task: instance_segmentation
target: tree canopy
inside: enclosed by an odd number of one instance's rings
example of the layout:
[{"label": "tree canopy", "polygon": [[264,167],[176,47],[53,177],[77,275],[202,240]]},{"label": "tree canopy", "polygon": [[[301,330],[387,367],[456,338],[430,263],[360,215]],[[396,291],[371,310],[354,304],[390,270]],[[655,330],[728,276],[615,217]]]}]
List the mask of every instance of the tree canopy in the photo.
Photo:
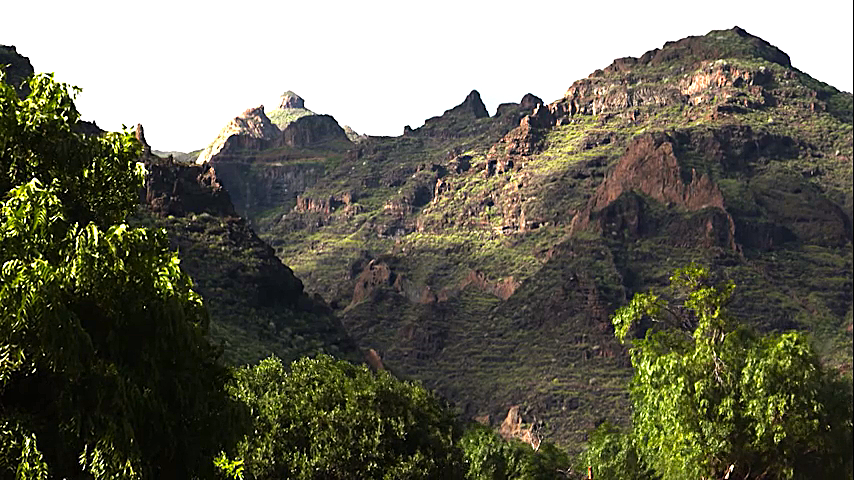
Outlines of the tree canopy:
[{"label": "tree canopy", "polygon": [[30,94],[21,100],[11,87],[0,81],[0,346],[0,476],[15,475],[19,478],[78,478],[84,473],[99,478],[190,478],[213,473],[212,457],[226,444],[234,406],[222,387],[229,378],[229,371],[215,362],[219,351],[206,341],[207,315],[162,232],[129,227],[124,221],[137,204],[143,171],[137,160],[142,148],[129,131],[92,136],[82,133],[73,99],[77,90],[42,74],[30,79]]},{"label": "tree canopy", "polygon": [[[802,333],[790,332],[760,335],[729,318],[725,307],[736,286],[726,281],[714,284],[710,270],[693,264],[677,271],[670,279],[676,291],[672,301],[653,293],[636,294],[628,306],[618,310],[612,319],[618,339],[632,342],[631,359],[635,372],[631,387],[633,406],[633,431],[622,439],[616,431],[600,431],[593,438],[586,462],[604,464],[597,478],[649,478],[656,475],[666,479],[731,478],[850,478],[852,474],[852,385],[824,367],[807,338]],[[630,338],[639,325],[649,326],[641,338]]]},{"label": "tree canopy", "polygon": [[220,460],[221,465],[238,465],[245,479],[340,479],[463,478],[462,455],[456,444],[460,432],[455,417],[439,400],[420,386],[397,380],[386,372],[373,373],[364,366],[356,366],[324,355],[313,358],[302,358],[287,367],[274,357],[262,361],[258,366],[241,368],[232,394],[250,407],[254,424],[253,432],[242,441],[234,458]]}]

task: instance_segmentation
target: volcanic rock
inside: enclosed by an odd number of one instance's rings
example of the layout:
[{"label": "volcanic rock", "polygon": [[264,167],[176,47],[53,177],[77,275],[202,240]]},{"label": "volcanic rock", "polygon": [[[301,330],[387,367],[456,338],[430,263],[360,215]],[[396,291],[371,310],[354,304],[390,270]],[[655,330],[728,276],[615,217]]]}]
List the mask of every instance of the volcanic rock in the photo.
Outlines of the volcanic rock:
[{"label": "volcanic rock", "polygon": [[280,96],[280,102],[277,108],[281,109],[292,108],[305,108],[303,99],[292,91],[288,91]]},{"label": "volcanic rock", "polygon": [[329,141],[338,141],[351,143],[344,129],[340,127],[333,117],[328,115],[309,115],[300,118],[288,125],[282,132],[282,141],[284,145],[295,147],[306,147]]},{"label": "volcanic rock", "polygon": [[443,116],[452,115],[472,116],[475,118],[484,118],[489,116],[488,112],[481,99],[479,92],[476,90],[472,90],[463,102],[459,105],[445,112]]},{"label": "volcanic rock", "polygon": [[203,164],[222,151],[232,148],[259,150],[267,146],[275,145],[280,138],[280,131],[270,120],[264,112],[264,105],[248,109],[228,123],[213,142],[200,153],[196,163]]}]

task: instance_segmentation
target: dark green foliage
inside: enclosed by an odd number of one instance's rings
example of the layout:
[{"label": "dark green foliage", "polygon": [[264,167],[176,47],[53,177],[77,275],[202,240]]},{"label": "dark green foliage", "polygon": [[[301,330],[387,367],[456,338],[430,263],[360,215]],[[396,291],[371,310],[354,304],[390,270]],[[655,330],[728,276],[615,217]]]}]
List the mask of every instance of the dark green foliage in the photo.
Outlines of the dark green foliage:
[{"label": "dark green foliage", "polygon": [[363,366],[359,367],[321,354],[316,359],[304,358],[291,364],[289,369],[273,356],[254,367],[246,367],[238,371],[236,385],[232,388],[233,396],[250,406],[255,428],[240,444],[233,460],[222,458],[218,461],[224,473],[241,471],[245,479],[372,479],[376,478],[403,479],[463,478],[461,455],[455,444],[459,434],[454,417],[434,396],[421,387],[395,379],[385,372],[374,374]]},{"label": "dark green foliage", "polygon": [[135,206],[142,176],[136,162],[141,148],[130,133],[89,136],[76,132],[78,116],[69,87],[55,82],[48,76],[36,76],[30,83],[32,94],[20,101],[10,86],[0,83],[0,254],[0,474],[22,478],[187,478],[212,475],[212,457],[227,444],[235,406],[222,389],[230,373],[216,363],[217,351],[206,341],[207,314],[161,232],[131,228],[122,222]]},{"label": "dark green foliage", "polygon": [[536,452],[528,445],[517,440],[506,441],[489,428],[477,425],[469,428],[461,440],[460,445],[464,453],[467,466],[466,480],[501,480],[514,479],[525,480],[566,478],[570,463],[568,455],[550,443],[542,443]]},{"label": "dark green foliage", "polygon": [[659,478],[647,467],[641,461],[635,441],[635,437],[630,433],[625,433],[609,422],[605,422],[594,430],[590,436],[587,448],[579,457],[577,464],[577,470],[584,473],[588,467],[593,468],[595,473],[594,477],[598,480],[651,480]]},{"label": "dark green foliage", "polygon": [[[677,271],[670,280],[676,288],[676,303],[654,294],[636,294],[629,305],[618,310],[613,319],[617,337],[624,340],[638,324],[671,325],[667,328],[650,328],[643,337],[632,340],[631,358],[635,373],[631,389],[633,404],[633,439],[611,439],[594,443],[594,457],[607,443],[626,442],[634,445],[642,461],[665,479],[721,478],[730,470],[734,478],[852,478],[852,394],[850,380],[841,380],[833,370],[826,370],[804,335],[795,332],[759,335],[728,318],[725,308],[735,287],[731,280],[714,285],[707,269],[693,265]],[[624,464],[612,468],[634,471],[633,460],[627,455]]]}]

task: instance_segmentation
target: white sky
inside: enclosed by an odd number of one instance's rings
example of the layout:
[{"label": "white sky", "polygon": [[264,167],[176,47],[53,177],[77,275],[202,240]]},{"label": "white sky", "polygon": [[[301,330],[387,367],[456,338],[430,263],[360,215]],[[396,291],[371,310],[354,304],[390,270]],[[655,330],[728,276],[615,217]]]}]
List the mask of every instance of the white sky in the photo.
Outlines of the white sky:
[{"label": "white sky", "polygon": [[788,52],[795,67],[842,90],[851,92],[854,35],[852,1],[813,0],[807,3],[739,1],[694,2],[540,1],[354,1],[292,0],[240,2],[122,1],[24,1],[5,2],[0,11],[0,44],[13,45],[31,61],[36,71],[55,72],[58,79],[84,88],[77,103],[83,117],[110,131],[141,122],[154,149],[188,151],[206,146],[229,120],[247,108],[263,104],[270,110],[281,91],[293,90],[305,99],[307,109],[335,116],[339,123],[372,135],[400,135],[405,125],[420,126],[424,120],[460,103],[471,89],[478,89],[491,114],[501,102],[518,102],[528,91],[549,102],[560,98],[572,82],[608,65],[616,57],[638,56],[669,41],[737,25]]}]

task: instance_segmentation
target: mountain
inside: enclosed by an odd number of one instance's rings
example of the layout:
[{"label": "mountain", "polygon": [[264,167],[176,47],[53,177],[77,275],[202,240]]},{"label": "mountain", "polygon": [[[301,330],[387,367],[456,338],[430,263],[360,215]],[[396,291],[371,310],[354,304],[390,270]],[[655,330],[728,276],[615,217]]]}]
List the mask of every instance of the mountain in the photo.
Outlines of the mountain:
[{"label": "mountain", "polygon": [[280,129],[261,109],[246,110],[207,161],[231,193],[236,209],[306,285],[306,291],[321,294],[359,345],[377,350],[383,362],[403,377],[419,380],[454,402],[463,414],[497,426],[512,406],[529,422],[542,422],[545,436],[575,450],[585,438],[587,430],[605,419],[625,424],[630,409],[625,386],[631,374],[625,349],[614,340],[609,316],[633,294],[666,285],[669,272],[694,260],[738,284],[733,313],[763,331],[794,329],[811,331],[827,363],[850,373],[852,355],[852,98],[792,67],[786,53],[737,27],[668,43],[637,58],[625,57],[573,83],[562,98],[548,104],[533,95],[502,105],[491,116],[475,90],[459,105],[396,137],[370,137],[351,143],[331,117],[305,116]]},{"label": "mountain", "polygon": [[[302,282],[275,255],[271,247],[261,240],[235,210],[229,192],[225,190],[210,165],[196,165],[182,152],[159,152],[148,146],[142,125],[137,125],[136,136],[144,148],[141,160],[146,166],[147,173],[137,214],[129,220],[132,224],[165,229],[173,245],[180,253],[182,269],[194,280],[194,289],[202,295],[210,316],[212,340],[224,346],[223,359],[232,364],[250,364],[274,354],[288,362],[307,355],[323,352],[356,362],[365,361],[365,357],[322,298],[306,293]],[[0,46],[0,63],[14,86],[18,86],[34,72],[29,60],[18,53],[14,47]],[[79,133],[98,136],[104,133],[94,122],[79,121],[77,125]],[[29,91],[21,86],[17,93],[25,97]]]},{"label": "mountain", "polygon": [[135,222],[152,228],[164,228],[180,254],[183,270],[194,280],[194,288],[203,298],[210,315],[212,340],[224,344],[224,360],[233,364],[252,364],[272,354],[288,362],[306,355],[324,352],[354,361],[363,361],[359,349],[322,299],[305,293],[302,282],[275,255],[271,247],[264,243],[235,211],[228,192],[221,185],[214,170],[208,165],[189,165],[153,155],[144,138],[142,126],[137,125],[137,137],[146,148],[144,160],[148,172]]}]

